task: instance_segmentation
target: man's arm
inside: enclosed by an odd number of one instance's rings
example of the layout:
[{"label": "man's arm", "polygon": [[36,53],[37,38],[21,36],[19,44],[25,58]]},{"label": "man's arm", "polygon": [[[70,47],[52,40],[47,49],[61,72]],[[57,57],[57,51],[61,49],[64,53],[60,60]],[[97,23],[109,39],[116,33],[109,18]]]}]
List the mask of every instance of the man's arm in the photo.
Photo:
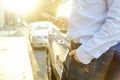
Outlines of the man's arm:
[{"label": "man's arm", "polygon": [[[106,51],[112,46],[118,43],[119,40],[120,42],[120,8],[119,10],[120,6],[120,0],[107,0],[108,2],[107,1],[108,5],[108,9],[107,18],[106,17],[105,22],[101,27],[101,28],[98,32],[94,34],[94,36],[90,39],[83,45],[82,45],[76,50],[76,54],[79,59],[82,63],[86,64],[90,63],[90,62],[93,58],[90,57],[98,58]],[[88,54],[88,56],[84,56],[84,54]]]}]

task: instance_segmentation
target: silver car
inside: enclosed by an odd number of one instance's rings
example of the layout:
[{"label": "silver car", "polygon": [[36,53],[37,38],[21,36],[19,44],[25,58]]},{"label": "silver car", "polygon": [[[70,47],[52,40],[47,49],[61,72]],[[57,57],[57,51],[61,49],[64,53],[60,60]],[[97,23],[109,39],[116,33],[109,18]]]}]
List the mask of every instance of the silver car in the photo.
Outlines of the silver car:
[{"label": "silver car", "polygon": [[46,42],[48,33],[48,30],[51,24],[52,26],[52,23],[50,22],[44,21],[40,21],[42,22],[35,22],[30,24],[29,27],[29,39],[31,44],[33,48],[45,47],[46,46]]}]

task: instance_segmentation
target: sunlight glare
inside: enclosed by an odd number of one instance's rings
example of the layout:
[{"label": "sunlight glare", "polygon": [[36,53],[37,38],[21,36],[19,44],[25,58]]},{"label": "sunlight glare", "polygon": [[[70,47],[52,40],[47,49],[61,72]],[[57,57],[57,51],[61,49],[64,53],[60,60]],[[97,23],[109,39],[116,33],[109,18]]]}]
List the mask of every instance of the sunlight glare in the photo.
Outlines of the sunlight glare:
[{"label": "sunlight glare", "polygon": [[57,15],[55,16],[64,16],[68,17],[70,13],[71,5],[71,0],[69,1],[65,4],[60,6],[57,11]]},{"label": "sunlight glare", "polygon": [[10,11],[16,12],[17,13],[24,14],[34,9],[35,6],[39,0],[2,0],[2,5],[3,3],[4,8]]}]

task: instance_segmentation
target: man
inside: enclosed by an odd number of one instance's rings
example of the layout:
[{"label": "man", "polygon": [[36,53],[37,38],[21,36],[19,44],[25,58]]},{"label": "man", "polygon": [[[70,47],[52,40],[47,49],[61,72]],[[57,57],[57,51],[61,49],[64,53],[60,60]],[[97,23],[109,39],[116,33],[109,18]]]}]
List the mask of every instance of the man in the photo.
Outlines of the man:
[{"label": "man", "polygon": [[[77,44],[78,43],[82,44],[77,48],[71,51],[70,52],[66,59],[66,60],[64,63],[63,74],[61,78],[61,80],[117,80],[118,75],[112,75],[111,73],[107,73],[113,57],[115,53],[114,50],[114,46],[120,42],[120,0],[72,0],[71,11],[70,15],[68,19],[68,24],[66,24],[63,26],[68,25],[68,30],[66,35],[67,38]],[[55,23],[58,27],[59,26],[63,23],[58,20],[54,20],[54,25]],[[120,63],[119,60],[118,63]],[[117,53],[119,52],[118,50]]]}]

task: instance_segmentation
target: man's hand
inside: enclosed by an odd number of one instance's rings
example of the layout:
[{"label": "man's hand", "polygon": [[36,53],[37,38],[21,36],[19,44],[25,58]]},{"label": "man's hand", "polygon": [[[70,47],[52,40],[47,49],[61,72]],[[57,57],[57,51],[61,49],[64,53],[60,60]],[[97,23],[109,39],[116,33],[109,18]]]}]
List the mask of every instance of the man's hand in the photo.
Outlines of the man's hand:
[{"label": "man's hand", "polygon": [[49,20],[50,21],[58,27],[58,28],[63,29],[67,29],[68,23],[68,21],[66,17],[62,16],[59,16],[54,18],[50,17]]},{"label": "man's hand", "polygon": [[77,56],[76,54],[76,50],[72,50],[69,54],[69,56],[73,56],[76,61],[79,62],[80,62],[80,61]]}]

